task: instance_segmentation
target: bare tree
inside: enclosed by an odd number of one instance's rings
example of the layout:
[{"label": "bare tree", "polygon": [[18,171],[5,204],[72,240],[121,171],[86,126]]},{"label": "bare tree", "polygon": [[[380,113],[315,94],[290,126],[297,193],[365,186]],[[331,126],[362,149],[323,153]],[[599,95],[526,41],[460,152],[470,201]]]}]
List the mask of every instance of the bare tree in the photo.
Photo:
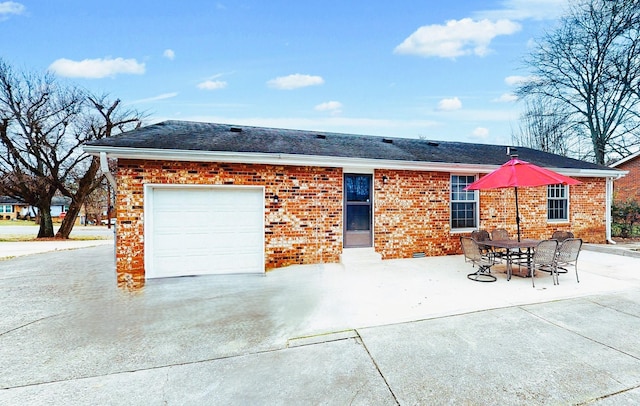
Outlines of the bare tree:
[{"label": "bare tree", "polygon": [[528,97],[525,103],[525,110],[520,116],[518,131],[512,131],[512,142],[516,145],[521,145],[569,157],[571,141],[573,137],[573,131],[564,109],[552,100],[539,97]]},{"label": "bare tree", "polygon": [[0,60],[0,173],[2,177],[0,192],[20,199],[37,208],[41,217],[38,238],[54,236],[50,212],[51,200],[56,191],[71,198],[69,209],[54,237],[60,238],[68,238],[86,197],[100,185],[102,176],[99,172],[100,164],[98,158],[83,153],[81,146],[88,141],[104,138],[140,125],[142,118],[141,114],[122,108],[119,100],[110,101],[107,96],[93,96],[75,86],[60,84],[49,74],[15,74],[11,68]]},{"label": "bare tree", "polygon": [[50,74],[36,75],[27,73],[17,74],[0,59],[0,140],[0,174],[2,178],[0,185],[0,192],[22,200],[38,209],[40,220],[38,238],[54,237],[50,212],[51,200],[57,189],[57,180],[60,175],[61,164],[69,153],[67,146],[67,129],[80,111],[83,94],[79,89],[72,87],[60,87]]},{"label": "bare tree", "polygon": [[595,163],[604,164],[609,156],[625,156],[639,141],[637,133],[640,123],[638,114],[640,79],[640,0],[578,0],[573,3],[558,28],[548,33],[539,41],[525,63],[531,69],[532,79],[518,88],[518,95],[525,98],[543,98],[562,106],[573,129],[578,136],[588,138],[592,147],[590,157]]},{"label": "bare tree", "polygon": [[87,96],[85,100],[84,108],[78,116],[74,125],[74,135],[69,142],[68,146],[71,152],[62,165],[61,176],[56,178],[56,187],[63,195],[71,198],[71,203],[64,219],[56,234],[56,238],[68,238],[86,198],[97,188],[102,184],[103,176],[99,171],[100,167],[99,158],[82,153],[81,147],[86,141],[101,139],[140,126],[142,121],[142,115],[135,111],[122,108],[120,100],[110,101],[105,94],[99,97]]}]

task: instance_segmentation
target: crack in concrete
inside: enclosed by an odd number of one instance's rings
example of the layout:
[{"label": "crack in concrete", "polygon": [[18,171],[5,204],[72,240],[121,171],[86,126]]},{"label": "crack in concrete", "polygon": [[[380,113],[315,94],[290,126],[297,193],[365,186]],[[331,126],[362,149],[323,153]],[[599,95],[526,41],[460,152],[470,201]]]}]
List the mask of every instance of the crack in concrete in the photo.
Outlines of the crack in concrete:
[{"label": "crack in concrete", "polygon": [[375,367],[378,373],[383,380],[385,385],[391,394],[396,404],[396,405],[400,405],[396,395],[392,389],[387,379],[382,372],[378,364],[370,352],[368,348],[361,337],[356,329],[355,331],[357,335],[356,340],[365,350],[368,356]]},{"label": "crack in concrete", "polygon": [[58,314],[55,315],[47,316],[30,322],[19,326],[14,328],[0,333],[0,337],[18,330],[24,328],[28,326],[47,319],[58,316]]}]

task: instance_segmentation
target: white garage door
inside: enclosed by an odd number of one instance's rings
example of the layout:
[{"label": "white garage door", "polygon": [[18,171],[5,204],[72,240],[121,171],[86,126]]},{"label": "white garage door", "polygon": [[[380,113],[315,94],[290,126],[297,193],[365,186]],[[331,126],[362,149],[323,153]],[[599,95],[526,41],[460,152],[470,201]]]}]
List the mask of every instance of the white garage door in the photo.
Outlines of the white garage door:
[{"label": "white garage door", "polygon": [[192,275],[238,273],[264,273],[264,194],[262,188],[224,187],[148,187],[145,197],[148,201],[145,207],[145,244],[146,278],[153,278]]}]

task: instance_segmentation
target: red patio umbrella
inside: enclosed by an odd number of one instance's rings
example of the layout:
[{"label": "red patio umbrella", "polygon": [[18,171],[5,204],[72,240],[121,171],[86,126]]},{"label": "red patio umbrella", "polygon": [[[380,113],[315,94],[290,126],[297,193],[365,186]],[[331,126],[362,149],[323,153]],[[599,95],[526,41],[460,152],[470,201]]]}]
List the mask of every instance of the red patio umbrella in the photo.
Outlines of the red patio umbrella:
[{"label": "red patio umbrella", "polygon": [[465,190],[481,190],[513,187],[515,191],[516,215],[517,231],[518,241],[520,241],[520,221],[518,203],[518,187],[531,187],[558,184],[569,185],[581,184],[581,182],[572,178],[562,175],[558,173],[518,159],[514,157],[494,171],[489,173],[466,187]]}]

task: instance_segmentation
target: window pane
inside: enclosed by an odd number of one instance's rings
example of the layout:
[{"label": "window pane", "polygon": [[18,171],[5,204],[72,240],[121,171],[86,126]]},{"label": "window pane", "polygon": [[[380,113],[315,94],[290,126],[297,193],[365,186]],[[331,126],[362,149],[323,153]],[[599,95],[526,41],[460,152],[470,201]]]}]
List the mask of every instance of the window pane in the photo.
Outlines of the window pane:
[{"label": "window pane", "polygon": [[477,208],[476,195],[475,191],[466,191],[463,189],[476,180],[475,176],[461,175],[451,175],[451,222],[452,228],[472,228],[476,227],[476,212]]},{"label": "window pane", "polygon": [[567,186],[559,184],[557,185],[549,185],[547,189],[548,193],[547,208],[548,220],[568,220],[568,209]]},{"label": "window pane", "polygon": [[473,203],[452,203],[452,228],[462,228],[475,227],[475,209],[476,205],[474,201]]},{"label": "window pane", "polygon": [[355,176],[351,175],[346,177],[345,176],[347,199],[347,201],[354,201],[367,202],[370,197],[370,176]]},{"label": "window pane", "polygon": [[370,228],[370,205],[358,205],[356,206],[347,206],[347,217],[348,221],[347,226],[347,231],[368,231]]}]

